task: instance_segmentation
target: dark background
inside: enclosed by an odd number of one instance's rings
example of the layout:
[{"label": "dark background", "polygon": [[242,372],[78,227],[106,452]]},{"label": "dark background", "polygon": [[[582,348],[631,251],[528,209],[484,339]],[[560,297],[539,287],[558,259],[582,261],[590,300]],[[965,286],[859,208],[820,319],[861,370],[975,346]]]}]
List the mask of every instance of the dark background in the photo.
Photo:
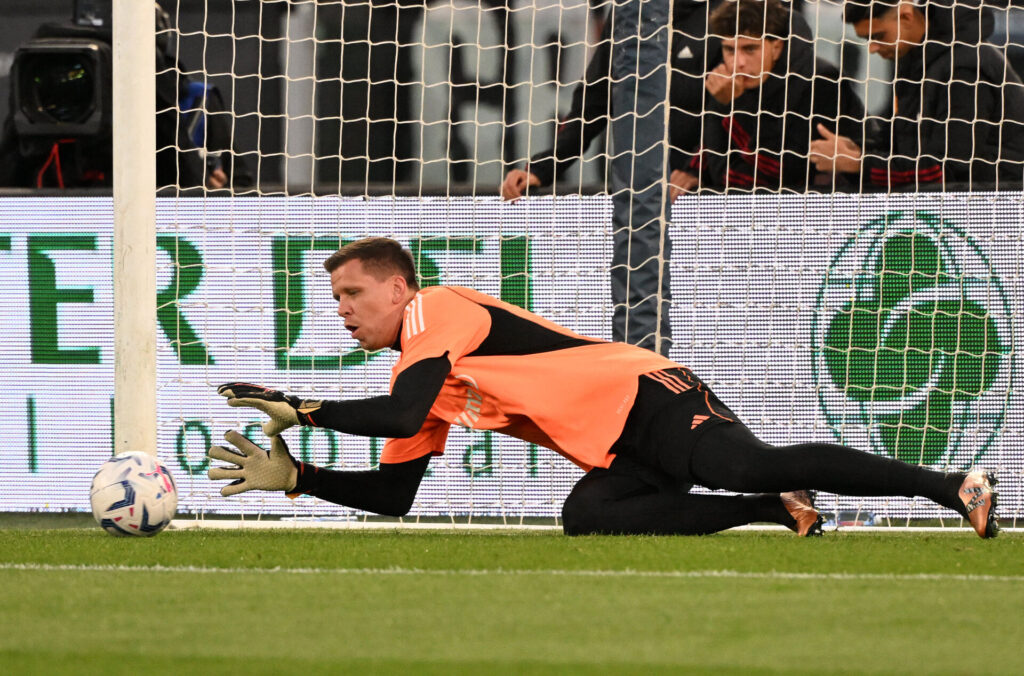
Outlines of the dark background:
[{"label": "dark background", "polygon": [[[315,121],[308,121],[310,140],[303,150],[288,149],[284,116],[290,95],[313,87],[312,83],[286,82],[285,46],[289,23],[289,3],[282,0],[160,0],[178,31],[171,43],[189,77],[207,80],[217,86],[233,119],[234,151],[248,160],[260,192],[286,191],[289,174],[309,177],[293,191],[308,192],[311,180],[321,193],[423,193],[425,188],[418,179],[418,157],[414,143],[418,124],[410,103],[413,31],[422,14],[423,0],[320,0],[316,3],[315,98],[308,96]],[[502,160],[508,165],[524,158],[512,156],[517,134],[523,134],[526,111],[517,111],[514,97],[503,98],[509,87],[529,76],[515,72],[515,64],[506,51],[503,82],[480,82],[462,62],[473,55],[457,46],[453,49],[450,71],[453,125],[458,122],[460,103],[497,102],[505,122]],[[15,48],[30,38],[40,23],[71,20],[73,0],[0,0],[0,104],[6,117],[10,84],[8,74]],[[445,194],[473,192],[474,159],[455,134],[451,135],[447,179],[440,187]],[[1024,66],[1024,11],[1001,13],[993,42],[1009,41],[1008,53],[1020,71]],[[521,44],[510,22],[504,21],[506,44]],[[844,64],[856,64],[855,54],[845,55]],[[498,186],[487,185],[479,189],[491,195]],[[483,4],[501,8],[497,0],[485,0]]]}]

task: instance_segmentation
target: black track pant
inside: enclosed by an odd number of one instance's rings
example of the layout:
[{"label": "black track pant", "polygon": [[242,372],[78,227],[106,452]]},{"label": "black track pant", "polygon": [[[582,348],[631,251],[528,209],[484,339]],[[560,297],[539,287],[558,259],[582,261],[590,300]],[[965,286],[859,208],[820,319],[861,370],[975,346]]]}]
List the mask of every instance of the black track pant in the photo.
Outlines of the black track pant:
[{"label": "black track pant", "polygon": [[639,466],[620,456],[609,469],[596,468],[587,473],[575,486],[563,506],[563,526],[567,535],[594,534],[633,534],[694,535],[709,534],[737,526],[762,521],[777,523],[792,527],[796,524],[776,494],[732,496],[689,494],[690,486],[651,478],[646,467]]},{"label": "black track pant", "polygon": [[[573,489],[562,508],[566,534],[605,533],[704,534],[756,521],[774,522],[792,527],[794,523],[779,499],[778,492],[811,489],[856,496],[902,495],[923,496],[966,515],[957,492],[964,477],[962,473],[946,474],[834,444],[813,443],[774,447],[757,439],[705,386],[689,374],[693,388],[669,390],[642,377],[640,392],[621,440],[616,445],[617,457],[608,469],[592,469]],[[738,492],[768,495],[718,496],[688,494],[692,484]]]}]

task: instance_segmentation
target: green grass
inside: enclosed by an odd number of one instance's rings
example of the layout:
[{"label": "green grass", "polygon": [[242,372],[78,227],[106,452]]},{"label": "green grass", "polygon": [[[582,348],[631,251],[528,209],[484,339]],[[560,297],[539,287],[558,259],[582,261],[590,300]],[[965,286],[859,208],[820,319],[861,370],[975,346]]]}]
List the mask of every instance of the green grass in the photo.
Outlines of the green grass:
[{"label": "green grass", "polygon": [[[569,538],[551,533],[498,533],[318,531],[177,531],[149,539],[117,539],[95,529],[25,528],[0,521],[0,671],[7,673],[231,673],[262,674],[412,673],[437,674],[781,673],[1020,673],[1024,668],[1024,537],[1010,533],[988,542],[966,534],[831,534],[819,539],[800,539],[784,533],[735,532],[700,538],[630,537]],[[713,576],[710,571],[734,571],[732,576]]]}]

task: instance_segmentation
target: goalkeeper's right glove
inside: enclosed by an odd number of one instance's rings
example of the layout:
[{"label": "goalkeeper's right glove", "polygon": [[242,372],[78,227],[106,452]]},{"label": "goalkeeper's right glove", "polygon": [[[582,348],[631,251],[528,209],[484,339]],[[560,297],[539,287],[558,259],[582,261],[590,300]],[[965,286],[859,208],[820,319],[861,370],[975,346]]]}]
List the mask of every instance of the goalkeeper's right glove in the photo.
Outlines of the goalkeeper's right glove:
[{"label": "goalkeeper's right glove", "polygon": [[289,452],[286,444],[280,436],[271,437],[271,448],[269,452],[254,443],[235,430],[230,430],[225,435],[225,439],[239,449],[240,453],[221,446],[212,446],[207,454],[210,458],[232,463],[235,467],[211,467],[208,472],[208,477],[212,480],[220,480],[229,479],[233,481],[221,489],[221,494],[226,497],[251,490],[282,491],[291,491],[296,487],[298,476],[298,464]]},{"label": "goalkeeper's right glove", "polygon": [[271,418],[262,425],[263,433],[269,437],[275,437],[285,430],[296,425],[316,426],[310,415],[320,409],[322,402],[318,400],[304,400],[262,386],[245,383],[228,383],[218,387],[218,393],[227,397],[227,405],[235,407],[250,407],[258,409]]}]

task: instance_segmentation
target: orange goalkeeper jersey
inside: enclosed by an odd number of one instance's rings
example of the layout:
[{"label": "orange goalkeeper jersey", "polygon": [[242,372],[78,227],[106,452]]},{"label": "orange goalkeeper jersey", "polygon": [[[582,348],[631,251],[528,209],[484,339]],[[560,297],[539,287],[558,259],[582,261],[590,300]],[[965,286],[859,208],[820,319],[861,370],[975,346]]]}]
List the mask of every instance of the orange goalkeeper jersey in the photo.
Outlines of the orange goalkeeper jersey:
[{"label": "orange goalkeeper jersey", "polygon": [[412,437],[387,440],[380,461],[387,463],[405,462],[429,453],[442,454],[451,424],[478,430],[492,430],[555,450],[585,470],[609,466],[615,455],[608,451],[621,433],[637,394],[638,376],[679,366],[666,358],[642,348],[583,337],[537,315],[468,288],[441,286],[422,289],[406,308],[400,337],[401,357],[392,369],[391,386],[402,371],[420,360],[446,356],[453,367],[419,432]]}]

